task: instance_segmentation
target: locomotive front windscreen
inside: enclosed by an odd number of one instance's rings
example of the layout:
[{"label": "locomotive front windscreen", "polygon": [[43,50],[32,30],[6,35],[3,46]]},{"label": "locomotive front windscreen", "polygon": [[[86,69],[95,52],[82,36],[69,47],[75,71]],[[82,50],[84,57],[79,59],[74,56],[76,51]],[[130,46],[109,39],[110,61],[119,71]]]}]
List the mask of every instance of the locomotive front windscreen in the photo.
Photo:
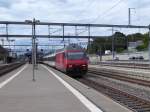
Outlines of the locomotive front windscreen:
[{"label": "locomotive front windscreen", "polygon": [[86,57],[86,54],[83,52],[68,52],[67,55],[67,59],[74,60],[78,59],[82,59]]}]

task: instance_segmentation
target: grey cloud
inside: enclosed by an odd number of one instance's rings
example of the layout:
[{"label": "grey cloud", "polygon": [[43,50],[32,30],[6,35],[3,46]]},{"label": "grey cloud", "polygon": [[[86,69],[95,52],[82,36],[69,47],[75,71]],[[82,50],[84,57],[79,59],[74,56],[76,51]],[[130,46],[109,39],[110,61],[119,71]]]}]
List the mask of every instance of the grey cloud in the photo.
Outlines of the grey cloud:
[{"label": "grey cloud", "polygon": [[1,0],[0,3],[0,7],[4,7],[9,8],[11,4],[10,1],[11,0],[6,1],[8,0]]},{"label": "grey cloud", "polygon": [[10,8],[12,4],[14,4],[20,1],[18,0],[0,0],[0,7]]},{"label": "grey cloud", "polygon": [[67,3],[69,1],[67,0],[56,0],[63,3]]}]

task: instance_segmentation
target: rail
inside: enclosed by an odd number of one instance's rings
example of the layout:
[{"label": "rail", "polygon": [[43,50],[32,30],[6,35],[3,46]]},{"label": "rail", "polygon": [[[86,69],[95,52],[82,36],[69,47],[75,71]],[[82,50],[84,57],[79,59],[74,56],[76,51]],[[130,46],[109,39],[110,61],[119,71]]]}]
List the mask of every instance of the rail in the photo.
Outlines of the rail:
[{"label": "rail", "polygon": [[106,77],[115,79],[127,82],[130,82],[131,83],[140,85],[150,87],[150,81],[145,80],[141,79],[134,78],[128,77],[125,73],[121,73],[123,74],[116,72],[112,71],[108,71],[102,70],[104,71],[92,68],[89,68],[88,71],[88,73],[92,73],[93,75],[97,75]]},{"label": "rail", "polygon": [[17,63],[13,63],[9,64],[0,65],[0,77],[4,75],[9,72],[10,72],[15,69],[23,65],[24,64],[26,63],[22,63],[18,62]]},{"label": "rail", "polygon": [[118,62],[120,63],[114,62],[101,62],[99,63],[92,63],[90,64],[97,65],[105,66],[118,67],[130,68],[139,69],[150,69],[150,68],[149,64],[146,64],[142,63],[144,64],[140,63],[122,63]]},{"label": "rail", "polygon": [[130,94],[126,92],[124,92],[115,88],[105,85],[99,82],[99,83],[96,82],[84,77],[84,78],[79,79],[78,81],[79,81],[87,85],[88,86],[93,88],[102,93],[108,97],[109,97],[115,101],[123,105],[124,106],[125,106],[135,112],[150,112],[150,102],[141,98],[138,97]]}]

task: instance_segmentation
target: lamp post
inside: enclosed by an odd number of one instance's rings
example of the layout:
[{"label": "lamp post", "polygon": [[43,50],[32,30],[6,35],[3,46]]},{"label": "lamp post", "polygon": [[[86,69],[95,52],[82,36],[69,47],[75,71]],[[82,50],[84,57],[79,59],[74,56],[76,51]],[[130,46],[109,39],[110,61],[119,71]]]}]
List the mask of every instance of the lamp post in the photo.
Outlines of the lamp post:
[{"label": "lamp post", "polygon": [[[4,47],[4,41],[5,41],[2,37],[1,42],[2,47]],[[7,62],[6,61],[6,56],[3,56],[3,63]]]},{"label": "lamp post", "polygon": [[[131,18],[132,12],[131,14],[132,10],[135,10],[135,8],[128,8],[128,25],[131,25]],[[128,46],[129,48],[128,42],[129,44],[128,37],[126,37],[126,45],[127,43],[126,47],[127,45],[127,51],[129,57],[129,53]]]},{"label": "lamp post", "polygon": [[35,18],[32,20],[25,20],[25,22],[32,25],[32,58],[33,72],[33,81],[35,81],[35,73],[36,59],[36,30],[35,29],[37,28],[34,26],[38,23],[40,23],[40,21],[35,19]]},{"label": "lamp post", "polygon": [[131,25],[131,11],[136,9],[134,8],[128,8],[128,25]]},{"label": "lamp post", "polygon": [[149,54],[148,52],[149,56],[149,68],[150,66],[150,24],[149,26],[149,36],[148,41],[149,39],[148,45],[149,43],[148,48],[148,50]]},{"label": "lamp post", "polygon": [[113,61],[115,56],[114,49],[114,40],[115,36],[114,29],[112,26],[112,55]]},{"label": "lamp post", "polygon": [[89,55],[90,53],[90,48],[91,47],[90,43],[91,45],[90,41],[91,31],[90,33],[91,29],[89,24],[88,29],[88,46],[87,47],[89,48],[87,48]]},{"label": "lamp post", "polygon": [[107,29],[112,31],[112,58],[114,61],[115,55],[115,44],[114,39],[115,41],[115,35],[114,31],[116,32],[120,32],[118,30],[114,30],[114,28],[112,26],[112,29]]}]

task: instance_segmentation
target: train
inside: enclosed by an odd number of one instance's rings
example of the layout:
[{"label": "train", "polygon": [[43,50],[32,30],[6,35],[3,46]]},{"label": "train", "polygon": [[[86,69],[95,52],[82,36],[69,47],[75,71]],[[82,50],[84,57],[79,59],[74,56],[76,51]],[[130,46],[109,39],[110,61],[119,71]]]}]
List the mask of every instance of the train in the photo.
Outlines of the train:
[{"label": "train", "polygon": [[74,77],[75,76],[82,76],[86,74],[88,70],[88,57],[84,49],[80,46],[76,44],[68,44],[70,45],[66,46],[62,49],[57,50],[54,54],[49,54],[51,55],[44,56],[43,61],[44,59],[44,63],[46,63],[50,65],[55,67],[57,69],[61,71],[66,73],[66,74]]}]

